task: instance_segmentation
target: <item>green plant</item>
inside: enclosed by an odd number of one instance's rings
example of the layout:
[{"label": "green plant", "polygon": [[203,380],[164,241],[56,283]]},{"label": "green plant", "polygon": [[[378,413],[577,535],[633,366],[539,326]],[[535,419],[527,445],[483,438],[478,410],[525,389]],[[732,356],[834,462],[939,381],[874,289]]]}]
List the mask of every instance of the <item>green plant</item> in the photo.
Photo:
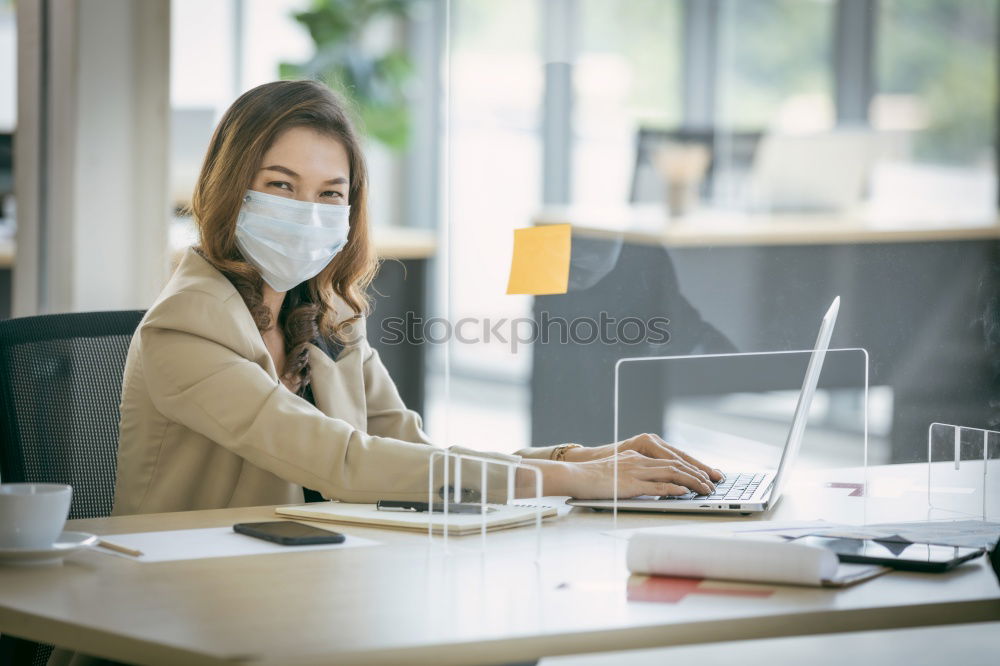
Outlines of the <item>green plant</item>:
[{"label": "green plant", "polygon": [[280,64],[280,77],[287,79],[311,78],[323,81],[355,102],[366,133],[390,148],[401,149],[407,145],[412,130],[406,88],[413,74],[412,61],[404,50],[392,46],[378,51],[362,43],[366,31],[373,21],[385,19],[406,20],[415,0],[315,0],[309,10],[292,14],[294,18],[306,27],[316,46],[316,52],[308,62],[300,64],[284,63]]}]

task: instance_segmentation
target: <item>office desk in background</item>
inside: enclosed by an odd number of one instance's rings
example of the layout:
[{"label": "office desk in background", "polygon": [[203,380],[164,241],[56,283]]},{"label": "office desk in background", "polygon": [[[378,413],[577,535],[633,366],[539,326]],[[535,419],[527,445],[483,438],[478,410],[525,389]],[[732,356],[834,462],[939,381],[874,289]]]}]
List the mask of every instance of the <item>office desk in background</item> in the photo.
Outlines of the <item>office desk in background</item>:
[{"label": "office desk in background", "polygon": [[[437,250],[436,236],[431,230],[395,227],[372,226],[372,235],[377,254],[382,261],[380,269],[372,285],[371,292],[375,307],[368,319],[369,341],[379,353],[395,382],[402,398],[409,408],[423,412],[425,396],[425,351],[423,346],[405,342],[397,345],[383,345],[378,338],[383,320],[392,317],[404,317],[409,310],[421,316],[427,314],[429,266]],[[7,318],[11,316],[12,270],[16,256],[16,242],[10,238],[0,238],[0,318]],[[171,253],[174,266],[185,248],[194,242],[193,229],[179,229],[176,223],[171,231]]]},{"label": "office desk in background", "polygon": [[423,414],[425,409],[426,391],[426,346],[409,341],[391,345],[381,342],[382,323],[391,318],[404,319],[408,311],[419,317],[428,317],[430,305],[429,295],[431,274],[431,262],[437,253],[437,239],[433,230],[408,228],[372,226],[373,240],[381,265],[369,291],[374,307],[367,319],[367,337],[372,347],[377,350],[407,407]]},{"label": "office desk in background", "polygon": [[[995,218],[948,218],[916,212],[892,218],[862,212],[856,215],[808,214],[752,215],[708,211],[671,221],[659,205],[609,209],[551,208],[536,215],[535,224],[572,223],[573,259],[569,294],[534,298],[535,322],[545,310],[551,318],[597,317],[602,310],[612,317],[670,317],[671,341],[665,345],[534,344],[532,359],[532,441],[538,444],[565,441],[595,444],[611,441],[613,364],[621,357],[812,349],[822,314],[837,294],[843,300],[831,347],[863,347],[870,352],[870,385],[892,387],[891,440],[886,462],[913,462],[925,456],[927,425],[934,421],[983,426],[997,415],[989,401],[1000,399],[1000,380],[993,369],[1000,366],[1000,349],[988,349],[981,324],[984,298],[1000,293],[1000,222]],[[651,397],[648,419],[624,425],[629,432],[662,431],[662,403]],[[577,257],[584,257],[587,265],[577,266]]]},{"label": "office desk in background", "polygon": [[[535,532],[521,528],[489,534],[487,556],[478,554],[479,537],[451,538],[454,555],[442,557],[439,540],[429,545],[427,534],[344,526],[336,529],[377,541],[380,545],[362,548],[143,564],[100,552],[77,553],[61,567],[30,569],[0,567],[0,631],[123,661],[162,664],[418,663],[457,664],[518,662],[554,655],[728,641],[1000,620],[1000,589],[984,557],[943,575],[896,572],[844,590],[710,582],[702,585],[756,591],[758,596],[691,593],[675,603],[628,601],[625,540],[601,533],[612,527],[610,514],[575,508],[567,517],[543,527],[541,561],[534,562]],[[70,521],[68,528],[103,534],[224,526],[237,522],[274,519],[273,506]],[[783,498],[773,519],[843,519],[855,514],[858,500],[835,489],[823,489],[822,475]],[[687,520],[726,521],[732,517],[619,514],[617,528],[641,527]],[[898,498],[911,519],[922,519],[927,489]],[[926,467],[900,465],[889,471],[913,482],[926,478]]]}]

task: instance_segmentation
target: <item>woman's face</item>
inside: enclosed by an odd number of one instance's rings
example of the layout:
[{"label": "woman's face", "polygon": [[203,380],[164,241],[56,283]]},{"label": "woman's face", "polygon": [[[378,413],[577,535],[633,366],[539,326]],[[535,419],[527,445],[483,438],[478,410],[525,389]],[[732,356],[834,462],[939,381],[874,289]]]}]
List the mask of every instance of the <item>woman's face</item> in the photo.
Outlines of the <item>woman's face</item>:
[{"label": "woman's face", "polygon": [[348,204],[350,168],[347,151],[337,139],[307,127],[293,127],[280,134],[266,153],[251,185],[251,190],[303,201],[343,205]]}]

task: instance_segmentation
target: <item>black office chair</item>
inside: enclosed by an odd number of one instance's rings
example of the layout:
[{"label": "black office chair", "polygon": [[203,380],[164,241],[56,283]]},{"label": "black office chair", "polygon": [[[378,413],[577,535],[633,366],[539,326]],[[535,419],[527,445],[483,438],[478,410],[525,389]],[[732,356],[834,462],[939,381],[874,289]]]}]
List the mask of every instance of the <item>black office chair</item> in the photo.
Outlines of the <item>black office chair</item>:
[{"label": "black office chair", "polygon": [[[0,321],[0,479],[4,482],[44,482],[69,484],[74,488],[69,518],[94,518],[111,514],[115,481],[121,383],[129,343],[144,313],[140,310],[46,315]],[[0,639],[0,664],[45,664],[52,647],[2,635]]]},{"label": "black office chair", "polygon": [[[667,143],[695,144],[704,146],[710,150],[710,159],[700,193],[703,198],[711,198],[715,193],[717,177],[723,169],[731,170],[744,178],[751,170],[757,148],[763,135],[762,131],[741,131],[723,132],[712,129],[685,128],[665,129],[640,127],[636,136],[635,160],[629,196],[629,203],[664,202],[662,178],[656,171],[654,157],[657,150]],[[724,147],[724,155],[718,155],[718,149]]]}]

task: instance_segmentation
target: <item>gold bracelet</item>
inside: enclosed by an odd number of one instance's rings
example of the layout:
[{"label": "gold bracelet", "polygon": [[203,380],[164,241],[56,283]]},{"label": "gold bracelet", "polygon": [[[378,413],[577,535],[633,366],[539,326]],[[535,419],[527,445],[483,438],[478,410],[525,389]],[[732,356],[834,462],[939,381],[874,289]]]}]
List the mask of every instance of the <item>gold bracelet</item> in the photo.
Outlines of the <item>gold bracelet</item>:
[{"label": "gold bracelet", "polygon": [[552,452],[550,459],[556,461],[560,461],[564,460],[566,453],[571,449],[578,448],[582,448],[582,445],[573,443],[568,443],[556,447]]}]

